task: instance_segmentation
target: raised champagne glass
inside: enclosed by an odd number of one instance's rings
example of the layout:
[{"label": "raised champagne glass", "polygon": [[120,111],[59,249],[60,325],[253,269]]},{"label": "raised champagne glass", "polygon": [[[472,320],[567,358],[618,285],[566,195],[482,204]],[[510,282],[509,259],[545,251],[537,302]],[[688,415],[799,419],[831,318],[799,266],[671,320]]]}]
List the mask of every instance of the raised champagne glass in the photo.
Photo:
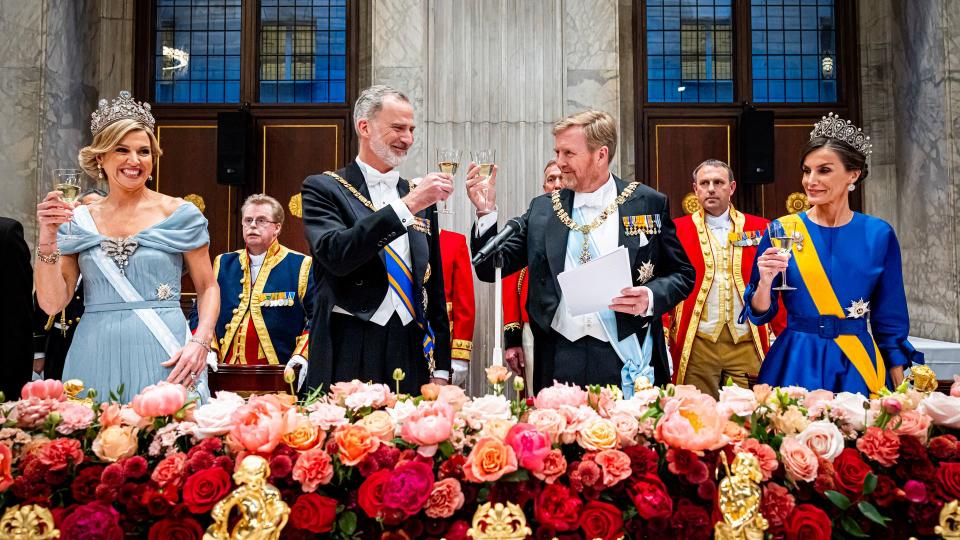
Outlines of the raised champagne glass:
[{"label": "raised champagne glass", "polygon": [[[790,255],[792,247],[796,239],[796,225],[793,223],[783,223],[777,219],[768,224],[767,230],[772,246],[778,248],[778,254],[785,254]],[[772,290],[785,291],[791,291],[797,289],[786,284],[786,268],[781,275],[781,283],[778,287],[773,287]]]},{"label": "raised champagne glass", "polygon": [[[458,149],[446,148],[437,149],[437,158],[438,166],[441,172],[455,176],[460,164],[462,151]],[[447,200],[444,199],[442,209],[437,211],[440,214],[453,214],[454,212],[449,209]]]},{"label": "raised champagne glass", "polygon": [[[69,204],[76,202],[79,197],[81,189],[81,171],[76,169],[55,169],[53,172],[53,189],[62,193],[61,200]],[[68,222],[67,227],[67,234],[72,234],[72,222]]]},{"label": "raised champagne glass", "polygon": [[[493,168],[496,161],[496,152],[492,149],[483,149],[479,150],[471,151],[471,160],[480,168],[479,175],[486,184],[493,172]],[[484,194],[486,197],[486,190],[484,190]]]}]

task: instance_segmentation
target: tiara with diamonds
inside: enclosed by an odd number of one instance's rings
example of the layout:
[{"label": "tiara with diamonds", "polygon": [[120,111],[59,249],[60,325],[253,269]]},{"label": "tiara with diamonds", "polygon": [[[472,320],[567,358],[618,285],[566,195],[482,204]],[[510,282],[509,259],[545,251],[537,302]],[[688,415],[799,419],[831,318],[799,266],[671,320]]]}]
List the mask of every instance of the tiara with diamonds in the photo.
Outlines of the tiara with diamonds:
[{"label": "tiara with diamonds", "polygon": [[851,120],[844,120],[831,112],[827,116],[823,116],[821,121],[817,122],[810,134],[810,139],[821,137],[825,137],[844,141],[866,156],[872,153],[872,144],[869,137],[864,134],[861,129],[852,124]]},{"label": "tiara with diamonds", "polygon": [[93,135],[97,134],[110,124],[123,119],[132,119],[145,125],[152,132],[154,128],[155,120],[151,112],[151,106],[148,102],[139,103],[133,99],[129,91],[124,90],[120,92],[119,97],[109,102],[105,99],[101,99],[98,104],[98,109],[91,114],[91,124],[90,128]]}]

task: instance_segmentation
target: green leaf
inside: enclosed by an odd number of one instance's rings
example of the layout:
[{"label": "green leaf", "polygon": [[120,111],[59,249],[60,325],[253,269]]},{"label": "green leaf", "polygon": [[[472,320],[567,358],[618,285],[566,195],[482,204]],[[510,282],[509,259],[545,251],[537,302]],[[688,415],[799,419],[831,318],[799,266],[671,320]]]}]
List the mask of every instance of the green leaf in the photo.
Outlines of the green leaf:
[{"label": "green leaf", "polygon": [[886,523],[891,519],[882,516],[874,505],[866,501],[862,501],[858,503],[858,508],[863,515],[870,520],[879,525],[886,527]]},{"label": "green leaf", "polygon": [[841,521],[841,526],[843,530],[852,536],[860,538],[869,538],[869,535],[865,534],[861,528],[854,519],[849,516],[845,516]]},{"label": "green leaf", "polygon": [[873,473],[868,473],[865,478],[863,484],[862,493],[865,495],[869,495],[875,491],[877,484],[878,477]]},{"label": "green leaf", "polygon": [[357,515],[351,511],[342,513],[338,519],[338,527],[341,532],[346,535],[351,536],[355,533],[357,524]]},{"label": "green leaf", "polygon": [[524,469],[520,469],[502,477],[501,480],[508,482],[521,482],[525,481],[529,479],[529,473]]},{"label": "green leaf", "polygon": [[841,493],[833,490],[828,490],[823,493],[830,501],[836,507],[843,511],[847,510],[851,505],[850,499]]},{"label": "green leaf", "polygon": [[456,451],[452,444],[449,440],[441,443],[438,448],[444,458],[450,458]]}]

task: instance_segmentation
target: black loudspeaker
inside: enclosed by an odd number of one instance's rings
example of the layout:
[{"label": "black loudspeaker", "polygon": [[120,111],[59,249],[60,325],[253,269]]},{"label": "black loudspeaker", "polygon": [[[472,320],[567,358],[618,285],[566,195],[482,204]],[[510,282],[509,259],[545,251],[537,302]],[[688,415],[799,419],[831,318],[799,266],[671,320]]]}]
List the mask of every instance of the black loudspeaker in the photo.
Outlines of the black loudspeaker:
[{"label": "black loudspeaker", "polygon": [[774,161],[774,113],[770,111],[762,111],[754,109],[745,109],[740,120],[740,175],[739,182],[747,184],[764,184],[771,183],[775,180]]},{"label": "black loudspeaker", "polygon": [[246,184],[250,170],[251,130],[251,117],[248,111],[244,110],[221,112],[217,114],[217,182],[220,184],[237,186]]}]

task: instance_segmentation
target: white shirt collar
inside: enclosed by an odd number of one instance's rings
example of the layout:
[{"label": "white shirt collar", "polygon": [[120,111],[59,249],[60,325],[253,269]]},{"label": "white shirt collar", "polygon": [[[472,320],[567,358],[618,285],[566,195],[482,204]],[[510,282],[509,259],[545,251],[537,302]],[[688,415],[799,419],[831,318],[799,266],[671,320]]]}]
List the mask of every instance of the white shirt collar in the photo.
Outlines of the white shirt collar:
[{"label": "white shirt collar", "polygon": [[363,174],[368,187],[372,189],[375,185],[381,183],[395,189],[399,179],[399,171],[395,169],[382,173],[364,162],[357,156],[356,161]]},{"label": "white shirt collar", "polygon": [[268,251],[264,251],[264,252],[258,255],[253,255],[248,252],[250,259],[251,265],[257,266],[262,265],[266,256],[267,252]]},{"label": "white shirt collar", "polygon": [[593,207],[601,210],[611,203],[616,197],[616,185],[612,173],[608,176],[608,180],[596,190],[590,193],[578,192],[574,194],[573,208],[586,207]]},{"label": "white shirt collar", "polygon": [[731,220],[729,207],[719,216],[713,216],[706,212],[704,212],[706,221],[708,228],[714,229],[719,228],[730,228]]}]

